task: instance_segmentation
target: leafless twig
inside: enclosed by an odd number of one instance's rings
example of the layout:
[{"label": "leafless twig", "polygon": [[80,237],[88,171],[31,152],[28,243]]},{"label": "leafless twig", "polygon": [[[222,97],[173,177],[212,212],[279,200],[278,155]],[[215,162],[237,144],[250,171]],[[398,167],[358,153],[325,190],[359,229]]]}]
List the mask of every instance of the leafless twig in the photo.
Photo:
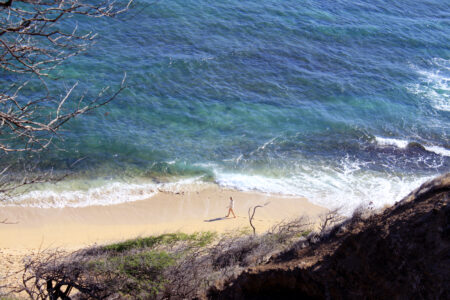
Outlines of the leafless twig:
[{"label": "leafless twig", "polygon": [[319,230],[320,234],[324,234],[328,229],[344,221],[346,218],[340,214],[340,212],[341,208],[336,208],[332,210],[321,216],[321,222],[319,226]]},{"label": "leafless twig", "polygon": [[[251,226],[253,230],[253,234],[256,235],[256,229],[252,222],[257,208],[261,208],[266,206],[271,202],[268,202],[262,205],[258,205],[253,207],[250,207],[248,211],[248,215],[250,226]],[[252,210],[252,214],[251,212]]]},{"label": "leafless twig", "polygon": [[[62,92],[62,96],[54,96],[48,86],[49,81],[55,80],[55,69],[66,60],[86,50],[94,41],[96,34],[90,31],[82,33],[75,22],[72,28],[64,21],[72,17],[83,16],[94,18],[116,16],[129,8],[133,0],[128,0],[120,4],[113,0],[96,0],[92,1],[74,0],[9,0],[0,2],[0,74],[11,81],[1,82],[0,91],[0,162],[9,162],[0,167],[0,198],[5,198],[9,192],[25,185],[59,179],[60,175],[54,177],[53,170],[34,172],[39,160],[30,157],[49,148],[55,138],[59,138],[58,131],[69,120],[105,105],[115,99],[126,87],[125,83],[126,73],[118,87],[106,94],[110,88],[106,87],[93,98],[75,97],[74,91],[79,83],[75,83]],[[21,158],[25,159],[27,165],[21,173],[16,165]],[[25,90],[31,86],[36,91],[30,96]],[[10,180],[14,174],[22,174],[20,180]]]}]

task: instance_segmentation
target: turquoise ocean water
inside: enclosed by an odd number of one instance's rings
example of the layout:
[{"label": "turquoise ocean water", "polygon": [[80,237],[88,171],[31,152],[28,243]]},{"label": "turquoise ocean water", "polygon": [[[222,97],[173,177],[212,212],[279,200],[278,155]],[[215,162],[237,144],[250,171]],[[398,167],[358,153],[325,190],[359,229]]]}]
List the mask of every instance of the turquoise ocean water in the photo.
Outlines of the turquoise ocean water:
[{"label": "turquoise ocean water", "polygon": [[68,25],[77,24],[81,30],[92,30],[98,32],[97,43],[86,52],[72,59],[58,69],[59,80],[51,87],[58,92],[78,81],[77,94],[92,97],[106,86],[117,87],[126,71],[128,88],[111,104],[71,122],[62,133],[63,138],[54,145],[66,149],[45,153],[43,168],[53,167],[57,171],[74,173],[61,183],[36,186],[31,192],[14,199],[14,203],[41,207],[103,205],[141,199],[154,194],[156,187],[171,189],[184,188],[206,182],[232,188],[307,197],[310,201],[328,207],[343,206],[347,212],[372,200],[377,206],[395,202],[425,180],[450,170],[450,2],[439,0],[417,1],[280,1],[151,1],[137,0],[129,12],[115,19],[69,19]]}]

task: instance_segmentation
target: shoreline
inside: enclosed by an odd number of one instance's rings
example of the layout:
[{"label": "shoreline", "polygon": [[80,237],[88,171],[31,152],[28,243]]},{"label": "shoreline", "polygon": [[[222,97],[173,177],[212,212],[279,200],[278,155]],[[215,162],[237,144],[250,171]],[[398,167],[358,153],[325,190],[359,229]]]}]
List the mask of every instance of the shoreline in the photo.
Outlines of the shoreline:
[{"label": "shoreline", "polygon": [[[222,188],[217,185],[211,185],[201,189],[175,192],[160,192],[148,199],[107,206],[69,207],[64,208],[0,207],[0,220],[8,219],[16,224],[0,224],[0,260],[6,261],[6,268],[0,271],[0,279],[19,268],[24,257],[43,251],[55,249],[71,251],[97,244],[108,244],[138,237],[174,232],[182,232],[191,233],[201,231],[213,231],[221,233],[251,230],[247,214],[249,207],[270,202],[267,206],[257,210],[254,221],[257,232],[261,233],[281,221],[305,215],[314,223],[317,223],[319,216],[328,210],[311,203],[305,198],[265,194],[257,192],[246,192]],[[237,218],[225,218],[230,195],[235,201],[235,211]]]}]

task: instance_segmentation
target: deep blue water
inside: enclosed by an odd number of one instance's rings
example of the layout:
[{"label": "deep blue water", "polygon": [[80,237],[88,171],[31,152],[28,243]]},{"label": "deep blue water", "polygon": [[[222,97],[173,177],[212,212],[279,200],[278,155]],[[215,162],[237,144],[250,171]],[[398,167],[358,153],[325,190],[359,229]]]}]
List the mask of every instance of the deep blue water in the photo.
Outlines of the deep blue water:
[{"label": "deep blue water", "polygon": [[[71,190],[91,188],[121,182],[130,185],[164,182],[190,178],[242,189],[307,196],[313,202],[327,206],[345,205],[351,208],[372,200],[379,206],[396,200],[425,179],[450,171],[450,2],[440,0],[420,1],[265,1],[146,1],[135,1],[131,10],[115,19],[70,19],[68,25],[78,24],[80,29],[98,32],[97,44],[57,69],[62,79],[53,88],[60,90],[78,81],[77,93],[93,97],[105,86],[117,87],[126,71],[128,88],[110,105],[70,122],[63,133],[64,140],[55,143],[68,150],[48,152],[47,158],[56,169],[65,170],[75,161],[82,158],[75,166]],[[45,187],[63,193],[67,186]]]}]

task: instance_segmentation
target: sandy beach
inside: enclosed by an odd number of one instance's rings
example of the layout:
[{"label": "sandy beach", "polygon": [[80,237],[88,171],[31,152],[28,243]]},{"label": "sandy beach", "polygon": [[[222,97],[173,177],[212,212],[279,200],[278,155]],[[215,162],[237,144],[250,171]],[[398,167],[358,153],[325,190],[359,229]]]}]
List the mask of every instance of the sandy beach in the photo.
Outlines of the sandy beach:
[{"label": "sandy beach", "polygon": [[[270,202],[267,206],[258,209],[254,223],[258,232],[262,232],[281,221],[305,215],[313,221],[317,221],[318,216],[327,210],[315,205],[302,198],[223,189],[215,185],[209,185],[197,190],[175,192],[160,192],[149,199],[108,206],[96,206],[69,208],[0,207],[0,220],[8,219],[12,224],[0,224],[0,260],[5,263],[0,270],[0,278],[20,268],[22,258],[37,252],[56,248],[71,251],[95,244],[105,244],[141,236],[173,232],[215,231],[220,233],[239,230],[250,230],[247,213],[249,207]],[[235,199],[235,211],[238,218],[225,218],[230,195]]]}]

